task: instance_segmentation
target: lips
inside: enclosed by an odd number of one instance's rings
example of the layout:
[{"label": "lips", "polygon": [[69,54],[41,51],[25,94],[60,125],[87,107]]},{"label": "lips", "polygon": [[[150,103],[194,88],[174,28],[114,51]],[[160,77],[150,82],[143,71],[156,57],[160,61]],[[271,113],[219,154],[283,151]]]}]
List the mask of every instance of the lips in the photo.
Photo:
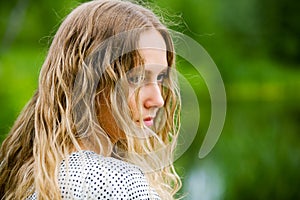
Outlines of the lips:
[{"label": "lips", "polygon": [[154,122],[154,118],[152,117],[147,117],[143,119],[144,124],[147,126],[152,126]]}]

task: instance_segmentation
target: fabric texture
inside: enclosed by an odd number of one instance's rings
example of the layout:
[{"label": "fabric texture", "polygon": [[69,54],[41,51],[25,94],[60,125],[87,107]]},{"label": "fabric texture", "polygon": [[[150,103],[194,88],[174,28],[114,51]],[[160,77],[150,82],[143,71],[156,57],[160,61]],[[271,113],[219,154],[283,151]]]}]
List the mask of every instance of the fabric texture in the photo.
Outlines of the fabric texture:
[{"label": "fabric texture", "polygon": [[[136,166],[120,160],[110,157],[104,157],[91,151],[79,151],[71,154],[68,159],[63,161],[60,166],[60,170],[58,179],[62,197],[62,199],[87,200],[95,199],[108,200],[127,200],[131,199],[140,200],[160,200],[160,198],[156,192],[149,186],[145,176],[140,168]],[[37,200],[37,194],[35,193],[27,200]]]}]

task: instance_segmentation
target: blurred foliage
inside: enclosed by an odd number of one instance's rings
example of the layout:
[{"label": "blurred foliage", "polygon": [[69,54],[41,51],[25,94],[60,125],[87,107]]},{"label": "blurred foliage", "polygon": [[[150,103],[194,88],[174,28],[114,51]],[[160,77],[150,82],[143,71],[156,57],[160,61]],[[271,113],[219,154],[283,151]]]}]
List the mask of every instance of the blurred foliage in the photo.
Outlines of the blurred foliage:
[{"label": "blurred foliage", "polygon": [[[198,152],[209,123],[210,111],[210,103],[209,96],[204,83],[195,82],[191,79],[191,83],[197,90],[198,98],[201,110],[201,120],[198,134],[190,148],[176,163],[176,167],[183,178],[184,184],[183,193],[187,193],[187,199],[300,199],[298,188],[300,184],[300,129],[299,125],[300,117],[300,58],[299,54],[300,46],[300,27],[299,18],[300,2],[293,0],[282,1],[278,0],[247,0],[243,1],[233,0],[222,1],[218,0],[207,1],[203,0],[154,0],[149,3],[161,8],[161,13],[170,23],[171,28],[182,32],[198,41],[207,51],[218,66],[224,80],[228,100],[227,117],[223,132],[217,144],[211,153],[201,161],[198,157]],[[32,0],[13,0],[0,2],[0,114],[0,142],[4,139],[18,114],[32,95],[37,86],[39,70],[46,55],[47,49],[56,30],[66,14],[81,2],[69,0],[36,1]],[[188,63],[180,60],[179,68],[187,75],[195,72],[186,67]]]}]

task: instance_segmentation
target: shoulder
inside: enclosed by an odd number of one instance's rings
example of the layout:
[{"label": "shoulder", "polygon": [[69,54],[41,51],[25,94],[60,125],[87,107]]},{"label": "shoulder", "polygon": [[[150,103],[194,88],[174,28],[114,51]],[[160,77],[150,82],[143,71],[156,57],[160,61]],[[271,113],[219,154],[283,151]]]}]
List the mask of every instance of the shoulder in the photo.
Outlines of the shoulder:
[{"label": "shoulder", "polygon": [[81,151],[73,153],[64,161],[62,163],[60,167],[59,178],[59,183],[63,197],[78,198],[98,199],[125,198],[149,199],[150,196],[158,196],[150,187],[142,171],[139,167],[117,159],[109,157],[104,157],[90,151]]},{"label": "shoulder", "polygon": [[97,154],[91,151],[78,151],[80,152],[75,152],[71,154],[68,158],[61,163],[61,169],[65,169],[67,167],[71,170],[75,171],[74,170],[79,168],[82,170],[86,170],[90,172],[91,173],[96,173],[100,171],[113,172],[121,172],[123,173],[133,171],[138,171],[139,173],[143,173],[142,172],[139,167],[136,166],[131,164],[111,157],[105,157]]}]

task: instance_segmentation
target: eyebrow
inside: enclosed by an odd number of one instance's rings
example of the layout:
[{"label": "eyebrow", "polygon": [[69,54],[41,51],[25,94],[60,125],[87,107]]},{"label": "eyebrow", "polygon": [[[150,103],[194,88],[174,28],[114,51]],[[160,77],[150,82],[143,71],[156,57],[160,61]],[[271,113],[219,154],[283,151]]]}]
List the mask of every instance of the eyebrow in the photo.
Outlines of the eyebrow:
[{"label": "eyebrow", "polygon": [[[151,70],[146,70],[145,68],[145,75],[152,75],[153,73],[153,71]],[[159,74],[163,72],[169,72],[169,67],[166,67],[162,69],[159,73]]]}]

